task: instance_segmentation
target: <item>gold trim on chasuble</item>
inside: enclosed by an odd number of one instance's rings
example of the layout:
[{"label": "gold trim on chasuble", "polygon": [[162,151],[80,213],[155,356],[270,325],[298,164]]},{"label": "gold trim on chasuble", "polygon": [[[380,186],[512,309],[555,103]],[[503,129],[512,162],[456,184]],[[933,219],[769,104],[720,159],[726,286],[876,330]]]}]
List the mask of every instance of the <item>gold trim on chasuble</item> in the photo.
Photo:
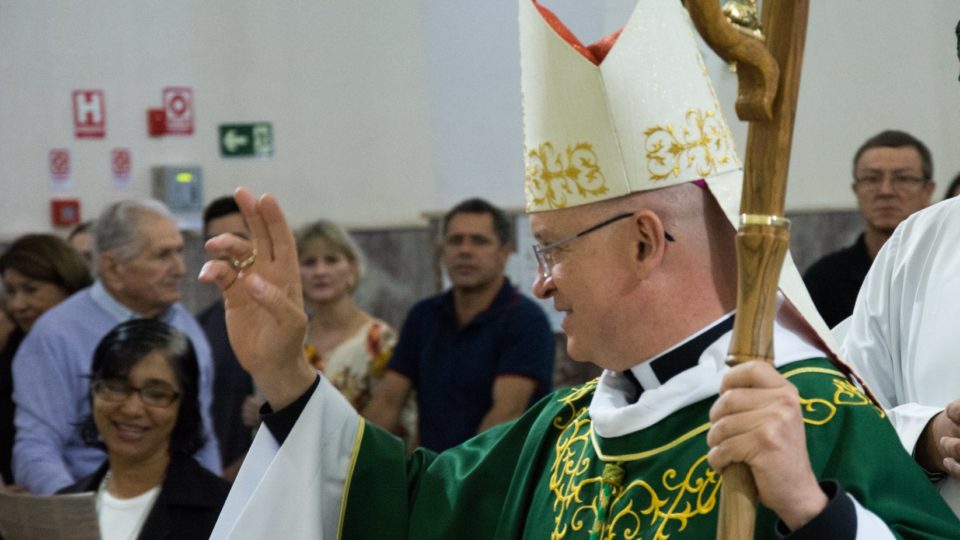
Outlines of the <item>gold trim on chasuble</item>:
[{"label": "gold trim on chasuble", "polygon": [[[554,497],[553,505],[555,526],[550,540],[560,540],[577,533],[589,532],[590,539],[607,540],[622,538],[629,540],[649,540],[639,535],[642,530],[654,530],[651,540],[668,540],[673,532],[684,531],[690,519],[711,514],[716,507],[721,477],[709,467],[706,453],[689,465],[665,469],[658,479],[631,478],[624,486],[626,463],[652,457],[677,447],[706,433],[712,424],[705,423],[658,447],[624,455],[607,455],[602,452],[588,413],[588,406],[577,406],[577,402],[596,389],[597,379],[569,392],[558,400],[568,407],[551,422],[561,433],[557,440],[548,486]],[[799,375],[814,374],[831,376],[835,390],[831,401],[821,398],[801,399],[805,423],[816,426],[825,425],[833,419],[839,406],[871,406],[882,418],[885,414],[877,407],[839,371],[813,367],[796,369],[783,374],[788,379]],[[605,465],[600,476],[593,476],[594,457]]]},{"label": "gold trim on chasuble", "polygon": [[337,535],[337,540],[341,540],[342,533],[344,528],[345,517],[352,476],[356,465],[365,428],[365,421],[361,416],[359,419],[357,433],[355,437],[343,490]]},{"label": "gold trim on chasuble", "polygon": [[822,368],[809,367],[811,368],[801,368],[784,373],[784,377],[788,379],[796,375],[807,374],[824,374],[834,376],[832,382],[836,390],[833,395],[832,402],[822,398],[805,398],[801,397],[800,401],[804,412],[804,422],[813,425],[823,425],[829,422],[836,414],[838,405],[849,406],[870,406],[882,418],[886,417],[885,411],[878,407],[839,371]]}]

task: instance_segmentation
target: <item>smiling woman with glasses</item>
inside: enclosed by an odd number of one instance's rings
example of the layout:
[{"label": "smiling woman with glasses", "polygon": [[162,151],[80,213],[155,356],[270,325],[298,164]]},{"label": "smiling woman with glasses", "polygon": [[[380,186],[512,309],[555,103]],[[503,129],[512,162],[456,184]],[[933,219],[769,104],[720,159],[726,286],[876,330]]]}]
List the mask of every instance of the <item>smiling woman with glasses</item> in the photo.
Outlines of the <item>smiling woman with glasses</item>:
[{"label": "smiling woman with glasses", "polygon": [[107,449],[108,459],[94,474],[61,491],[65,493],[92,491],[97,493],[97,514],[103,539],[208,538],[228,492],[229,484],[200,466],[192,457],[204,444],[198,392],[199,372],[196,354],[189,338],[171,326],[154,319],[136,319],[120,324],[104,337],[95,351],[91,371],[90,397],[92,413],[82,427],[83,438],[90,445]]}]

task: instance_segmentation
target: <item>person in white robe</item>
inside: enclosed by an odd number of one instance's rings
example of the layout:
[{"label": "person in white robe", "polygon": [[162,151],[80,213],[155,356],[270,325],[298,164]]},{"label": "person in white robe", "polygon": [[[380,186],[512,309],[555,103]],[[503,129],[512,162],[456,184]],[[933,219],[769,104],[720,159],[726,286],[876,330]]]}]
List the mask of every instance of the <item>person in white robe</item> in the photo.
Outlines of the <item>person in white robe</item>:
[{"label": "person in white robe", "polygon": [[852,316],[835,328],[835,335],[842,340],[841,357],[850,362],[889,413],[903,445],[938,484],[941,493],[956,514],[960,515],[960,351],[960,199],[949,199],[919,212],[900,224],[890,239],[878,254],[863,284]]}]

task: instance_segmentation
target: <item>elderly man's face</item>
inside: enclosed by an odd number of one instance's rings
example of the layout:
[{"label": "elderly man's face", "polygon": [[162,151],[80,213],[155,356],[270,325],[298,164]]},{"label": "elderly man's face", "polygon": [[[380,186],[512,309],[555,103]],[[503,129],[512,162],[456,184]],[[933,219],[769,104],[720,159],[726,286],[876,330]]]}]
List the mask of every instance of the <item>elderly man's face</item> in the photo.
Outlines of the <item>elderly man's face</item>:
[{"label": "elderly man's face", "polygon": [[[627,335],[635,331],[630,320],[625,320],[625,310],[617,309],[623,302],[626,284],[630,282],[629,249],[624,249],[622,235],[628,231],[630,219],[618,221],[556,248],[552,253],[553,263],[550,277],[545,279],[539,273],[532,289],[538,298],[553,298],[555,309],[566,314],[561,325],[567,337],[567,351],[574,360],[592,362],[604,368],[613,368],[609,363],[620,357],[620,349]],[[580,207],[532,214],[530,218],[531,231],[539,244],[545,245],[568,237],[611,217]]]},{"label": "elderly man's face", "polygon": [[138,220],[138,229],[142,240],[140,252],[130,260],[118,261],[117,268],[118,291],[113,291],[124,305],[137,312],[149,316],[154,316],[164,311],[180,298],[180,286],[186,272],[183,256],[183,239],[175,224],[166,218],[151,214],[146,214]]}]

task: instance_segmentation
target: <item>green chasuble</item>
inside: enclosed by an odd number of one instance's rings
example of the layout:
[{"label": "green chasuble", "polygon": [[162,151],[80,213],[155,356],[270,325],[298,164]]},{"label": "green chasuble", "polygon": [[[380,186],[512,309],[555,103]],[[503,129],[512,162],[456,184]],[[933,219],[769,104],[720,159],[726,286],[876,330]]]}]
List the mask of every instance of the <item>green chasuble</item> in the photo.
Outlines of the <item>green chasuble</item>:
[{"label": "green chasuble", "polygon": [[[408,460],[401,441],[368,423],[361,426],[359,447],[346,488],[346,502],[342,515],[341,538],[571,539],[575,538],[658,540],[683,538],[714,539],[721,477],[708,466],[706,436],[709,426],[708,411],[716,395],[684,407],[651,426],[617,438],[602,438],[594,432],[588,409],[597,385],[596,380],[572,389],[560,390],[546,397],[519,419],[494,428],[440,455],[419,450]],[[886,417],[825,358],[788,363],[779,370],[801,393],[811,465],[819,480],[835,480],[903,538],[960,538],[960,524],[904,449]],[[756,538],[775,538],[776,515],[760,506],[757,516]]]}]

